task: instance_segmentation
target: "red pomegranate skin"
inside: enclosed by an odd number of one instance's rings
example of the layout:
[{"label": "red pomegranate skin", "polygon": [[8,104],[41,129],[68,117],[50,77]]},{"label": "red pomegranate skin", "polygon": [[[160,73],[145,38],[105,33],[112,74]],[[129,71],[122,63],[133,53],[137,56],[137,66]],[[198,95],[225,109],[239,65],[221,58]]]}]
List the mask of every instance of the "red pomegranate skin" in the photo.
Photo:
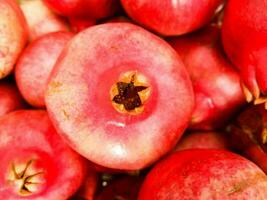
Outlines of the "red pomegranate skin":
[{"label": "red pomegranate skin", "polygon": [[110,182],[107,186],[103,187],[102,191],[100,193],[95,199],[96,200],[108,200],[112,199],[125,200],[135,200],[137,199],[139,190],[143,181],[143,177],[135,176],[122,176],[124,177],[120,177]]},{"label": "red pomegranate skin", "polygon": [[229,138],[233,147],[237,150],[241,152],[247,157],[254,162],[260,167],[261,167],[264,172],[267,173],[267,147],[266,143],[267,141],[267,112],[262,104],[257,106],[251,106],[247,108],[237,117],[235,121],[228,126]]},{"label": "red pomegranate skin", "polygon": [[120,10],[120,4],[119,0],[71,0],[73,1],[65,0],[45,0],[44,2],[54,11],[59,14],[64,16],[73,17],[89,17],[95,19],[99,19],[108,17],[113,15]]},{"label": "red pomegranate skin", "polygon": [[26,101],[33,106],[39,108],[45,108],[44,94],[48,79],[51,72],[61,52],[65,46],[73,36],[75,34],[68,32],[53,32],[42,36],[32,42],[23,52],[19,59],[15,69],[15,74],[16,82],[21,93]]},{"label": "red pomegranate skin", "polygon": [[[59,59],[50,77],[45,97],[46,104],[51,118],[57,130],[65,139],[71,147],[90,160],[105,167],[126,170],[136,170],[146,167],[168,152],[178,141],[188,124],[194,104],[194,100],[191,81],[184,66],[176,52],[163,40],[140,27],[127,23],[108,23],[92,27],[81,32],[73,38]],[[134,115],[118,112],[112,105],[110,94],[111,85],[118,83],[118,76],[130,71],[142,74],[148,81],[148,89],[151,93],[144,105],[144,109],[141,113]]]},{"label": "red pomegranate skin", "polygon": [[184,34],[191,32],[203,26],[209,22],[214,14],[216,9],[224,0],[190,0],[182,1],[164,0],[166,1],[158,0],[122,0],[121,2],[124,8],[127,13],[132,19],[140,24],[145,27],[162,35],[167,36],[172,36]]},{"label": "red pomegranate skin", "polygon": [[227,55],[230,59],[240,71],[245,95],[248,101],[254,100],[255,104],[265,103],[265,108],[267,108],[266,98],[267,96],[267,70],[266,66],[267,58],[267,15],[265,11],[267,8],[267,1],[256,0],[252,1],[247,0],[241,1],[229,0],[226,6],[222,28],[222,39],[224,48]]},{"label": "red pomegranate skin", "polygon": [[25,103],[15,84],[4,82],[6,81],[1,81],[0,84],[0,117],[3,116],[8,113],[19,109],[25,108]]},{"label": "red pomegranate skin", "polygon": [[226,136],[223,132],[213,131],[202,131],[204,132],[198,131],[194,131],[196,132],[191,132],[187,134],[184,134],[182,138],[179,141],[174,149],[174,151],[178,151],[188,149],[192,149],[196,148],[203,149],[229,149],[230,146],[228,140],[227,142]]},{"label": "red pomegranate skin", "polygon": [[196,105],[191,120],[190,129],[199,130],[213,130],[221,128],[235,115],[246,102],[240,84],[240,78],[238,73],[224,55],[220,45],[220,29],[214,26],[210,26],[199,32],[187,36],[168,39],[169,42],[181,57],[190,75],[194,88]]},{"label": "red pomegranate skin", "polygon": [[[85,163],[83,158],[68,147],[61,139],[53,127],[47,115],[46,111],[36,110],[20,110],[8,114],[0,118],[0,151],[1,161],[0,165],[1,169],[0,178],[0,199],[12,200],[65,200],[77,191],[82,182],[85,172]],[[20,185],[23,180],[28,183],[27,187],[31,192],[26,194],[22,193]],[[34,185],[38,188],[33,192],[30,182],[41,183]],[[14,180],[16,176],[15,173],[25,172],[17,176],[17,184]],[[32,179],[28,177],[33,176]]]},{"label": "red pomegranate skin", "polygon": [[221,150],[195,149],[190,150],[178,151],[157,164],[148,174],[141,188],[139,195],[138,200],[176,200],[174,199],[185,200],[191,199],[198,200],[208,199],[219,200],[230,200],[245,199],[262,200],[266,198],[267,192],[267,177],[262,170],[250,161],[236,154],[227,151]]},{"label": "red pomegranate skin", "polygon": [[20,2],[20,7],[22,10],[27,22],[29,29],[29,37],[30,41],[34,40],[39,37],[46,34],[51,32],[64,31],[69,31],[69,28],[67,23],[66,20],[59,16],[55,14],[46,6],[42,0],[23,0],[21,1]]},{"label": "red pomegranate skin", "polygon": [[28,39],[28,34],[26,22],[22,12],[15,1],[16,0],[4,0],[0,2],[0,60],[0,79],[5,77],[12,72],[14,66]]}]

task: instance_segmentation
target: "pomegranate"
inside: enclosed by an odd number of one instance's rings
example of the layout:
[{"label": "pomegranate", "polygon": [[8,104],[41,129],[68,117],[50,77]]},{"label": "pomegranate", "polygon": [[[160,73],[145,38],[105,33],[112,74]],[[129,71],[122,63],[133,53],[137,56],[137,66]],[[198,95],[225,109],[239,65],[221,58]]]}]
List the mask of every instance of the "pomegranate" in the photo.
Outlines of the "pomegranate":
[{"label": "pomegranate", "polygon": [[0,119],[0,155],[1,159],[0,166],[1,170],[0,175],[0,198],[7,200],[65,200],[73,194],[78,189],[82,182],[84,174],[85,164],[83,158],[70,149],[61,139],[54,129],[45,111],[37,110],[23,110],[16,111],[6,115]]},{"label": "pomegranate", "polygon": [[157,164],[148,174],[141,188],[139,195],[138,200],[176,200],[174,199],[185,200],[191,199],[198,200],[208,199],[221,200],[247,199],[260,200],[265,199],[267,195],[267,177],[264,172],[253,163],[238,155],[227,151],[221,150],[195,149],[178,151]]},{"label": "pomegranate", "polygon": [[0,3],[0,79],[1,79],[11,73],[19,55],[23,49],[26,43],[28,38],[28,34],[26,22],[22,12],[15,1],[16,0],[1,0]]},{"label": "pomegranate", "polygon": [[41,108],[45,106],[44,97],[44,93],[49,76],[62,50],[67,43],[73,36],[73,34],[69,32],[53,32],[44,35],[38,38],[31,43],[23,52],[21,56],[18,61],[17,65],[15,69],[15,75],[17,84],[21,93],[27,102],[33,106]]},{"label": "pomegranate", "polygon": [[151,164],[169,151],[175,145],[187,126],[194,106],[192,84],[184,66],[176,52],[162,39],[135,25],[127,23],[108,23],[88,28],[75,36],[64,50],[51,75],[45,97],[46,105],[52,120],[56,128],[72,148],[90,160],[105,167],[126,170],[138,170]]},{"label": "pomegranate", "polygon": [[218,6],[222,4],[223,0],[185,0],[181,1],[175,0],[121,0],[122,5],[127,13],[132,19],[140,24],[145,27],[162,35],[169,36],[179,35],[191,32],[203,26],[209,22],[213,16]]},{"label": "pomegranate", "polygon": [[267,61],[267,14],[265,11],[267,8],[267,1],[257,0],[245,0],[243,1],[229,0],[226,5],[222,29],[222,38],[225,51],[228,56],[235,65],[240,71],[244,93],[248,102],[254,101],[254,104],[259,104],[264,103],[267,110],[267,69],[266,65]]},{"label": "pomegranate", "polygon": [[174,38],[169,39],[169,42],[182,58],[192,80],[195,94],[196,104],[192,117],[190,127],[191,129],[206,130],[212,130],[224,127],[227,122],[236,114],[245,103],[245,99],[240,86],[240,78],[238,73],[224,55],[220,45],[220,29],[214,26],[210,26],[201,31],[187,36]]}]

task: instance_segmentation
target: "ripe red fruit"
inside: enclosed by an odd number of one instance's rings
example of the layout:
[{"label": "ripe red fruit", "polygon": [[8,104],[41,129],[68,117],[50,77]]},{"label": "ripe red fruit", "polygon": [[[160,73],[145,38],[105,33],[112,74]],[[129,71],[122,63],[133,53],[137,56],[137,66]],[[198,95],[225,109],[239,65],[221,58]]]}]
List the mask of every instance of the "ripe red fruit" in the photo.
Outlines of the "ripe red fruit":
[{"label": "ripe red fruit", "polygon": [[229,0],[226,6],[226,8],[222,28],[222,38],[225,52],[240,71],[245,95],[248,101],[254,100],[255,104],[265,103],[265,107],[267,110],[267,69],[266,65],[267,61],[267,16],[266,12],[267,6],[267,1],[257,0],[245,0],[243,1]]},{"label": "ripe red fruit", "polygon": [[29,29],[29,36],[30,40],[34,40],[39,37],[46,34],[51,32],[64,31],[68,31],[69,29],[67,24],[65,20],[59,16],[58,16],[51,11],[43,2],[43,0],[35,0],[31,1],[27,0],[22,0],[20,3],[20,7],[22,10],[27,22]]},{"label": "ripe red fruit", "polygon": [[70,149],[61,139],[54,129],[45,111],[21,110],[6,115],[0,119],[0,155],[1,159],[0,166],[1,170],[0,177],[0,198],[7,200],[40,200],[46,199],[65,200],[73,194],[78,188],[82,182],[84,173],[84,162],[83,158]]},{"label": "ripe red fruit", "polygon": [[117,12],[119,10],[120,6],[119,0],[71,0],[73,1],[65,0],[45,0],[44,2],[55,12],[64,16],[73,17],[89,17],[94,19],[98,19],[107,17],[111,16]]},{"label": "ripe red fruit", "polygon": [[230,62],[225,57],[221,48],[220,39],[220,29],[216,27],[210,26],[201,31],[188,36],[173,38],[169,40],[170,43],[181,57],[190,75],[193,85],[195,94],[196,104],[192,117],[190,127],[191,129],[206,130],[212,130],[223,127],[236,112],[246,103],[240,85],[240,78],[238,73],[234,69]]},{"label": "ripe red fruit", "polygon": [[2,116],[12,111],[24,108],[25,106],[25,104],[18,90],[14,84],[9,83],[1,81],[0,84],[0,116]]},{"label": "ripe red fruit", "polygon": [[140,191],[138,200],[170,200],[174,199],[185,200],[192,199],[196,200],[207,199],[221,199],[225,200],[242,199],[265,199],[267,195],[267,177],[255,164],[236,154],[221,150],[194,149],[196,150],[190,150],[178,151],[157,164],[148,174]]},{"label": "ripe red fruit", "polygon": [[234,148],[235,148],[241,152],[259,166],[267,173],[267,143],[267,112],[263,106],[251,106],[242,112],[237,118],[234,123],[231,124],[228,128],[230,139]]},{"label": "ripe red fruit", "polygon": [[151,30],[163,35],[170,36],[175,35],[179,35],[191,32],[203,26],[209,22],[214,14],[216,9],[224,0],[190,0],[182,1],[164,0],[166,1],[158,0],[121,0],[122,4],[128,15],[132,18],[137,22]]},{"label": "ripe red fruit", "polygon": [[17,84],[21,93],[25,99],[28,103],[35,107],[45,107],[44,94],[48,79],[51,72],[62,50],[70,39],[73,37],[73,34],[69,32],[54,32],[42,36],[32,42],[23,52],[21,56],[18,61],[17,65],[15,69],[15,75]]},{"label": "ripe red fruit", "polygon": [[192,113],[193,105],[193,96],[192,85],[184,65],[174,50],[164,41],[160,38],[137,26],[127,23],[107,23],[89,28],[75,36],[64,51],[57,63],[50,78],[46,95],[46,104],[51,118],[56,128],[74,149],[90,160],[105,167],[129,170],[135,170],[145,167],[154,162],[173,148],[187,126]]},{"label": "ripe red fruit", "polygon": [[142,177],[128,176],[124,176],[110,182],[107,186],[105,186],[98,196],[97,196],[95,200],[109,200],[113,199],[124,200],[136,200],[137,198],[140,187],[143,181],[143,179]]},{"label": "ripe red fruit", "polygon": [[183,135],[183,137],[179,141],[176,146],[174,150],[175,151],[181,150],[198,148],[203,149],[228,149],[229,147],[229,145],[224,133],[219,132],[215,132],[207,131],[205,132],[193,132]]},{"label": "ripe red fruit", "polygon": [[2,0],[0,3],[0,79],[10,74],[17,59],[19,55],[23,49],[27,41],[27,27],[25,19],[20,9],[14,0]]}]

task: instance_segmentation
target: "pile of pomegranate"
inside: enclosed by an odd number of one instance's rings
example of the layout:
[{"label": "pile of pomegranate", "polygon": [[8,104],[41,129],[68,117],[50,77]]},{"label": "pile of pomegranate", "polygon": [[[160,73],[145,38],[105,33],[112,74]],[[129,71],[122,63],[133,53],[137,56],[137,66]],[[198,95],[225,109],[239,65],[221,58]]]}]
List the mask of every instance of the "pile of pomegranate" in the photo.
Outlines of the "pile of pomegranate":
[{"label": "pile of pomegranate", "polygon": [[262,0],[0,0],[0,191],[0,200],[267,200],[267,0]]}]

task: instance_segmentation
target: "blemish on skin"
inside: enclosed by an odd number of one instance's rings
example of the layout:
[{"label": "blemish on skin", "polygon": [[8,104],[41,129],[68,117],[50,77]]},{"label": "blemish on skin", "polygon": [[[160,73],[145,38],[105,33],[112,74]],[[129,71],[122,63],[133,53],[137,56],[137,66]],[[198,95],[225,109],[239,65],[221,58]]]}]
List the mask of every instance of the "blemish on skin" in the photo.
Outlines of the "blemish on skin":
[{"label": "blemish on skin", "polygon": [[70,116],[65,109],[62,109],[62,113],[65,119],[69,120],[70,118]]},{"label": "blemish on skin", "polygon": [[125,124],[121,122],[111,121],[109,121],[105,124],[109,125],[113,125],[119,127],[125,127]]}]

